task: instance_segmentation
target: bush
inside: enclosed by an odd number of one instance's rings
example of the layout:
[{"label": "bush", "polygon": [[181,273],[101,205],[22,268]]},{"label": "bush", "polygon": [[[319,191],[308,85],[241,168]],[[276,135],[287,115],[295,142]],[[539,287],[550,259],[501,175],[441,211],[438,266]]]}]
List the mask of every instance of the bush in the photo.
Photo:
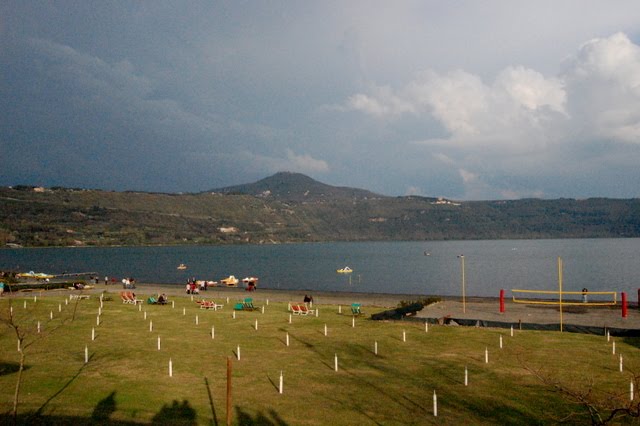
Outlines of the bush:
[{"label": "bush", "polygon": [[402,308],[413,304],[419,303],[425,306],[425,307],[431,304],[437,303],[442,301],[443,300],[439,297],[425,297],[427,298],[423,298],[410,301],[406,301],[404,300],[399,302],[398,307]]}]

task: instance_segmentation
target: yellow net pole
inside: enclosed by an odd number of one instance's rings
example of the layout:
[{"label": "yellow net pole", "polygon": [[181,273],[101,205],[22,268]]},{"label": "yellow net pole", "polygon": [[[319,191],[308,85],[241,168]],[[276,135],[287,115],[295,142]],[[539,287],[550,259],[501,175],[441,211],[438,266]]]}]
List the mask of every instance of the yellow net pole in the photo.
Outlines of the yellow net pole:
[{"label": "yellow net pole", "polygon": [[561,257],[558,257],[558,272],[559,294],[559,302],[560,324],[560,332],[564,331],[563,330],[563,317],[562,296],[562,280],[563,276],[562,273],[563,265]]}]

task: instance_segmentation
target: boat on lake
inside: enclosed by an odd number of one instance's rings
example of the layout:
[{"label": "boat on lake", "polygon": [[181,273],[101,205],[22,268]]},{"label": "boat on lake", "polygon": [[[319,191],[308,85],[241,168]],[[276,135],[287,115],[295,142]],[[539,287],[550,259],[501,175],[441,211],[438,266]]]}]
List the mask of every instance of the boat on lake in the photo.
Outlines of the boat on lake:
[{"label": "boat on lake", "polygon": [[182,263],[176,268],[179,270],[186,270],[187,268],[188,267],[184,264]]},{"label": "boat on lake", "polygon": [[346,267],[337,270],[336,272],[339,273],[346,274],[351,273],[354,271],[348,266],[344,266]]},{"label": "boat on lake", "polygon": [[234,275],[230,275],[230,276],[221,280],[220,279],[220,283],[227,286],[228,287],[235,287],[237,286],[239,281]]}]

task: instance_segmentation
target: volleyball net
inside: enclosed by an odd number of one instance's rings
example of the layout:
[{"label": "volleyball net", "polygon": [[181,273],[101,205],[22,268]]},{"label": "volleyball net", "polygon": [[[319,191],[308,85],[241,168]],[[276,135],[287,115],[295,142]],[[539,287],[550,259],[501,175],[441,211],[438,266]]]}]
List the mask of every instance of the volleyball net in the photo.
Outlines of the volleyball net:
[{"label": "volleyball net", "polygon": [[[617,304],[617,292],[609,291],[590,291],[586,293],[579,291],[557,291],[535,290],[512,289],[512,297],[514,303],[549,305],[560,305],[601,306],[612,306]],[[586,295],[586,300],[581,299]],[[577,300],[574,296],[578,296]]]}]

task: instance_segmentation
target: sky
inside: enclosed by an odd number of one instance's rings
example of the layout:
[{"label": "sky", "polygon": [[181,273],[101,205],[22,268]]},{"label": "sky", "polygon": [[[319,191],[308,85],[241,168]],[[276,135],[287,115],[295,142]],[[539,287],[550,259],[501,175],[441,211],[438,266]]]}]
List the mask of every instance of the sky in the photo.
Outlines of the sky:
[{"label": "sky", "polygon": [[56,1],[6,0],[0,3],[0,184],[78,187],[120,191],[197,192],[260,180],[279,171],[299,172],[331,185],[361,188],[390,196],[419,195],[465,200],[489,200],[535,198],[640,197],[640,2],[579,0],[393,1],[274,1],[106,1],[102,0]]}]

